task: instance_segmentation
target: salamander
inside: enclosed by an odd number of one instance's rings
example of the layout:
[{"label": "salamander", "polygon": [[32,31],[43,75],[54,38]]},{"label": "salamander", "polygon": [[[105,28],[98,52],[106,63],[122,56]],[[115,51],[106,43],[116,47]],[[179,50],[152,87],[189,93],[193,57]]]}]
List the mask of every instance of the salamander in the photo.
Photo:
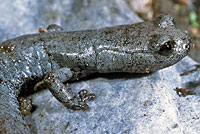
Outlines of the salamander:
[{"label": "salamander", "polygon": [[65,31],[60,27],[56,25],[51,25],[41,33],[25,35],[12,39],[0,43],[0,132],[7,134],[28,134],[30,131],[19,109],[18,95],[21,91],[21,87],[25,82],[38,78],[43,79],[38,83],[37,83],[34,89],[37,90],[41,85],[45,85],[50,91],[54,97],[68,108],[78,110],[87,110],[89,107],[86,102],[95,98],[95,94],[90,93],[86,90],[82,90],[77,94],[65,86],[63,82],[83,77],[93,73],[127,72],[132,73],[150,73],[173,65],[186,56],[192,45],[190,38],[186,33],[176,28],[173,18],[168,15],[161,15],[152,21],[142,22],[134,24],[122,25],[91,30],[71,31]]}]

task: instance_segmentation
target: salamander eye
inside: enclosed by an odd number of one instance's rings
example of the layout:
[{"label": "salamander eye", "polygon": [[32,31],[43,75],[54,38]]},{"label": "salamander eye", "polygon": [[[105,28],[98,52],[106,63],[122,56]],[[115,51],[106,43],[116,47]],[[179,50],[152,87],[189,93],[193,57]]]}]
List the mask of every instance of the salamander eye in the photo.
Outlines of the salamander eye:
[{"label": "salamander eye", "polygon": [[170,36],[166,35],[162,36],[158,35],[154,35],[150,37],[152,37],[152,38],[149,43],[150,45],[148,46],[151,51],[160,55],[161,56],[168,56],[172,54],[173,54],[173,53],[175,50],[176,45],[176,41],[171,38]]},{"label": "salamander eye", "polygon": [[171,54],[171,53],[173,50],[175,43],[175,41],[168,41],[166,42],[162,43],[164,44],[160,44],[161,46],[160,45],[160,50],[158,52],[160,55],[167,56],[170,54]]}]

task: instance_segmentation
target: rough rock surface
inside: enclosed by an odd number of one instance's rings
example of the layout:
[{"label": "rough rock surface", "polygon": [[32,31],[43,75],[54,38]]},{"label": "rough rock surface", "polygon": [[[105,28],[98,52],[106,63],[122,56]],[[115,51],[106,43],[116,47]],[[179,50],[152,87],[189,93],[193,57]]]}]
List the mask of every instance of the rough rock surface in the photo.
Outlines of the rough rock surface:
[{"label": "rough rock surface", "polygon": [[[33,133],[52,133],[67,134],[65,133],[84,134],[105,134],[127,133],[134,134],[151,134],[155,133],[160,134],[187,134],[185,133],[195,134],[200,133],[200,76],[200,72],[196,72],[186,76],[180,76],[182,72],[192,69],[196,63],[187,56],[180,62],[173,66],[148,75],[134,74],[105,74],[89,77],[83,80],[75,82],[70,84],[72,89],[77,92],[81,89],[86,89],[96,94],[97,99],[87,104],[91,107],[89,111],[74,111],[66,108],[54,98],[48,90],[43,90],[30,96],[37,107],[35,111],[30,115],[26,117]],[[56,0],[37,0],[33,1],[27,0],[0,0],[0,41],[19,36],[25,34],[36,33],[39,27],[47,27],[48,24],[56,23],[62,26],[67,30],[90,29],[121,24],[133,23],[141,21],[128,7],[124,1],[118,0]],[[196,92],[196,95],[189,95],[185,97],[180,97],[175,90],[176,87],[186,87]]]}]

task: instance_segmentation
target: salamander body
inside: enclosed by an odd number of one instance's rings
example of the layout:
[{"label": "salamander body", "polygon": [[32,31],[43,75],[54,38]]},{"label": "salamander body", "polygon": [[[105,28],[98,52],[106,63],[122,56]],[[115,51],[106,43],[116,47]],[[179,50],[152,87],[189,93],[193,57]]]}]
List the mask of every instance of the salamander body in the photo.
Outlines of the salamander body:
[{"label": "salamander body", "polygon": [[10,133],[15,134],[26,134],[30,133],[28,126],[27,126],[19,109],[19,103],[17,99],[21,89],[21,87],[27,80],[44,79],[36,85],[35,89],[44,84],[58,100],[68,108],[79,110],[87,110],[89,105],[85,104],[87,100],[93,100],[95,95],[84,90],[80,91],[77,95],[63,85],[63,82],[86,76],[92,73],[128,72],[133,73],[147,73],[154,72],[160,69],[173,65],[186,56],[192,44],[188,35],[175,27],[173,20],[173,18],[168,15],[161,15],[153,21],[103,28],[92,30],[77,31],[67,32],[62,30],[62,28],[56,25],[51,25],[46,33],[41,33],[21,36],[17,38],[5,41],[0,44],[0,132],[8,134]]}]

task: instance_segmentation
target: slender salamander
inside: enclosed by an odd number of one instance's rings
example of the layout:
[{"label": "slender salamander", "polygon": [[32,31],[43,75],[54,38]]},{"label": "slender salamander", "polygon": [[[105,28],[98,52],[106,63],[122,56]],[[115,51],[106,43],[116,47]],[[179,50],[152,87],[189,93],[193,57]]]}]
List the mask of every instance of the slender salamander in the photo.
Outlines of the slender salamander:
[{"label": "slender salamander", "polygon": [[176,63],[186,56],[192,44],[188,35],[176,28],[172,17],[168,15],[162,15],[152,21],[133,24],[102,28],[94,30],[86,30],[80,31],[64,32],[61,27],[55,25],[51,25],[47,28],[47,32],[27,35],[5,41],[0,44],[0,132],[7,134],[28,134],[30,131],[19,109],[18,94],[20,93],[22,85],[29,80],[39,78],[43,80],[34,87],[35,91],[40,85],[44,84],[50,90],[54,97],[66,106],[67,108],[79,110],[87,110],[89,105],[85,104],[87,100],[93,100],[95,95],[84,90],[81,91],[77,94],[74,93],[65,86],[63,82],[87,76],[89,74],[97,72],[98,73],[123,72],[138,73],[149,73],[172,65]]}]

